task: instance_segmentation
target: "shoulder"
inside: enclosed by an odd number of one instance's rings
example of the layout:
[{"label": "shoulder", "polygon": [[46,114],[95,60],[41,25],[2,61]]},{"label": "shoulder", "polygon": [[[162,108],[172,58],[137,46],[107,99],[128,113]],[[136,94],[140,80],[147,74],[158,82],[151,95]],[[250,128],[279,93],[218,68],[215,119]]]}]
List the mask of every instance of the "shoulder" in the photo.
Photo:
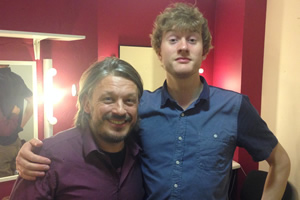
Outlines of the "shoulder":
[{"label": "shoulder", "polygon": [[150,101],[154,99],[156,99],[156,98],[161,96],[162,88],[162,87],[159,88],[153,91],[145,90],[144,89],[143,94],[141,98],[141,102],[144,102],[150,100]]},{"label": "shoulder", "polygon": [[81,132],[79,128],[73,128],[60,132],[53,136],[45,139],[43,140],[43,144],[40,154],[53,154],[53,156],[56,156],[56,153],[62,154],[70,149],[70,147],[75,146],[82,144],[82,137]]},{"label": "shoulder", "polygon": [[214,99],[218,100],[227,101],[231,101],[233,100],[240,103],[245,96],[246,98],[248,97],[240,93],[230,90],[217,87],[213,86],[209,86],[210,91],[210,95],[209,95],[211,100],[215,100]]},{"label": "shoulder", "polygon": [[210,108],[221,109],[225,110],[226,111],[230,110],[233,111],[233,109],[235,113],[238,113],[240,111],[242,104],[244,98],[248,99],[246,98],[248,97],[240,93],[234,91],[216,87],[212,86],[210,86],[209,89],[210,89],[209,98],[209,104]]},{"label": "shoulder", "polygon": [[225,96],[231,97],[240,98],[244,95],[243,94],[236,92],[232,90],[225,89],[213,86],[209,86],[210,92],[211,97],[212,95]]},{"label": "shoulder", "polygon": [[139,113],[140,115],[145,112],[148,112],[150,108],[150,110],[152,110],[159,109],[162,102],[162,88],[159,88],[152,92],[147,90],[146,89],[143,93],[142,97],[140,101],[139,108]]},{"label": "shoulder", "polygon": [[155,103],[159,104],[161,103],[162,93],[162,87],[159,88],[154,91],[144,90],[143,94],[140,101],[140,106],[142,105],[153,104],[157,104]]}]

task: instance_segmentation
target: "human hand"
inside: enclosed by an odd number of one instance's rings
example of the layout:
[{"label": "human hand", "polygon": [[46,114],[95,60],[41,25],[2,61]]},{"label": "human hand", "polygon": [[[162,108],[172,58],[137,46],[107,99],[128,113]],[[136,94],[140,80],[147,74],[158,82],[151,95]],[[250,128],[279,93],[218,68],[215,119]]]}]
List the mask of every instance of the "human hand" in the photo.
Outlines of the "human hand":
[{"label": "human hand", "polygon": [[12,111],[12,115],[13,114],[19,115],[20,111],[20,108],[15,105]]},{"label": "human hand", "polygon": [[37,155],[33,153],[33,150],[42,146],[43,145],[42,141],[34,138],[24,144],[20,150],[16,158],[16,167],[20,176],[25,179],[28,180],[35,180],[37,176],[38,177],[41,177],[45,175],[45,171],[46,171],[50,168],[49,165],[52,162],[48,158]]}]

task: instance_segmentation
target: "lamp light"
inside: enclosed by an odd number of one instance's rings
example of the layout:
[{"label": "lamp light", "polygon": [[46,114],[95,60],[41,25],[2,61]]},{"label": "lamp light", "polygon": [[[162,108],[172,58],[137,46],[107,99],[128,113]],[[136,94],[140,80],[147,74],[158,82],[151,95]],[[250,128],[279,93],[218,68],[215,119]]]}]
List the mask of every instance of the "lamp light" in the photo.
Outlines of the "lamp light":
[{"label": "lamp light", "polygon": [[53,97],[55,97],[53,87],[53,76],[57,75],[57,70],[54,68],[52,68],[52,59],[44,59],[43,62],[44,85],[44,136],[45,138],[49,137],[53,135],[53,125],[57,124],[57,120],[53,115]]},{"label": "lamp light", "polygon": [[203,68],[199,68],[199,74],[203,74],[204,73],[204,69]]},{"label": "lamp light", "polygon": [[77,88],[76,84],[72,84],[71,92],[73,97],[76,96],[77,96]]}]

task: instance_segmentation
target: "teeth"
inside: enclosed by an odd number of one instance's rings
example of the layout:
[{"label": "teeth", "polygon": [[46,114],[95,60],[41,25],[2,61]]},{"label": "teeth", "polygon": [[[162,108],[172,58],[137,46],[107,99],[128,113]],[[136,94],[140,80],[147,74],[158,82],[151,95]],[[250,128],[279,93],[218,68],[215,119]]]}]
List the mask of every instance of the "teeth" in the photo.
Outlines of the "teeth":
[{"label": "teeth", "polygon": [[110,120],[111,123],[119,125],[120,124],[122,124],[126,122],[124,121],[120,121]]}]

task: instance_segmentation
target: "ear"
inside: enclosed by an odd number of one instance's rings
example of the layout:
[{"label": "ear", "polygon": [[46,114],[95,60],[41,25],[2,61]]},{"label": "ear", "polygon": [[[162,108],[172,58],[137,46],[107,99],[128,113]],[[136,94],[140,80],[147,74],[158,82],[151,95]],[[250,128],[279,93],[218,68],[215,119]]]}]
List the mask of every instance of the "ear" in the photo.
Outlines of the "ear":
[{"label": "ear", "polygon": [[84,110],[86,113],[90,113],[91,109],[90,108],[90,101],[87,95],[85,95],[83,100]]},{"label": "ear", "polygon": [[158,55],[157,53],[158,58],[160,61],[161,63],[162,61],[161,51],[160,49]]}]

